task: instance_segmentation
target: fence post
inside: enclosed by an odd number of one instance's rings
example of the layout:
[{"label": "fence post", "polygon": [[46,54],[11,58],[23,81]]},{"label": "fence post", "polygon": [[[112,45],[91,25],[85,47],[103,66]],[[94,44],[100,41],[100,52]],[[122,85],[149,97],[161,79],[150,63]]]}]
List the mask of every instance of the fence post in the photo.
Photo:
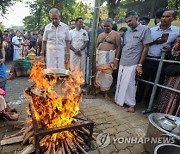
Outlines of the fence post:
[{"label": "fence post", "polygon": [[93,80],[94,82],[94,76],[95,74],[93,66],[94,64],[95,58],[96,46],[97,30],[99,18],[99,13],[101,0],[95,0],[94,12],[93,17],[93,21],[91,35],[91,44],[90,49],[89,64],[89,74],[88,78],[89,76],[88,84],[89,82],[88,89],[88,94],[91,94],[89,93],[94,92],[93,89],[94,85]]},{"label": "fence post", "polygon": [[147,111],[144,111],[144,113],[147,112],[151,112],[154,101],[155,96],[157,89],[157,84],[158,84],[162,69],[163,65],[163,61],[165,56],[165,52],[162,50],[161,58],[159,63],[156,76],[152,91],[149,103]]}]

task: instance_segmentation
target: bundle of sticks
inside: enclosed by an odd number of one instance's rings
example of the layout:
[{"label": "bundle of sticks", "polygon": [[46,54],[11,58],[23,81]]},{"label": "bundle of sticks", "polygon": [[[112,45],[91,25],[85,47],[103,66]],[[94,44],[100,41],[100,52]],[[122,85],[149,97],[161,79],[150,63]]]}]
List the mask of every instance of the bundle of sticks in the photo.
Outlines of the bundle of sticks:
[{"label": "bundle of sticks", "polygon": [[3,140],[1,140],[0,144],[1,146],[10,144],[17,143],[21,142],[23,144],[21,145],[25,145],[28,142],[29,145],[25,147],[22,151],[18,152],[18,154],[24,154],[31,153],[35,151],[34,143],[35,143],[33,127],[32,120],[32,118],[28,117],[25,121],[25,122],[20,123],[18,127],[21,127],[21,130],[16,133],[15,134],[4,137]]},{"label": "bundle of sticks", "polygon": [[[44,149],[46,150],[42,152],[46,154],[71,154],[71,153],[75,154],[82,153],[86,154],[88,153],[84,150],[87,149],[88,151],[87,147],[90,148],[88,144],[89,144],[88,141],[90,133],[89,130],[83,127],[81,127],[81,128],[70,131],[70,132],[73,136],[73,138],[60,138],[57,145],[55,145],[55,143],[48,142],[48,149]],[[95,140],[97,139],[92,135],[92,139]]]},{"label": "bundle of sticks", "polygon": [[[89,145],[88,144],[90,137],[90,131],[87,129],[83,127],[82,127],[78,129],[74,129],[69,131],[73,136],[73,138],[62,138],[58,139],[58,144],[54,145],[56,144],[52,142],[46,143],[49,145],[45,147],[41,147],[41,149],[42,153],[49,154],[61,154],[82,153],[87,154],[86,150],[88,150],[87,147],[90,149]],[[35,140],[33,126],[32,119],[33,118],[29,117],[25,119],[24,125],[21,130],[17,133],[7,137],[2,141],[1,140],[1,145],[11,144],[13,143],[22,142],[22,145],[28,144],[28,146],[23,149],[20,153],[21,154],[28,153],[30,150],[31,152],[35,151]],[[92,135],[93,136],[91,136],[94,141],[96,140],[96,137]],[[40,144],[41,146],[42,139],[40,140]]]}]

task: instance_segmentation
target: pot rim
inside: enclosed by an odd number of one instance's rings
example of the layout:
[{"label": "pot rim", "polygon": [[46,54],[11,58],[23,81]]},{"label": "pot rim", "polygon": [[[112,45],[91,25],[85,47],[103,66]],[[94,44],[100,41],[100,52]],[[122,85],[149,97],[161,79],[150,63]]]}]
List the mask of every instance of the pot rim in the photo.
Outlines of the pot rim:
[{"label": "pot rim", "polygon": [[154,154],[157,154],[158,149],[164,146],[171,146],[180,148],[180,146],[175,144],[171,144],[163,143],[165,144],[160,144],[156,146],[154,150]]},{"label": "pot rim", "polygon": [[164,114],[160,113],[151,113],[148,117],[149,122],[155,127],[165,134],[170,137],[174,137],[175,139],[180,140],[180,136],[177,135],[171,132],[167,131],[166,130],[162,128],[157,124],[153,121],[153,116],[158,115],[171,116],[173,115]]}]

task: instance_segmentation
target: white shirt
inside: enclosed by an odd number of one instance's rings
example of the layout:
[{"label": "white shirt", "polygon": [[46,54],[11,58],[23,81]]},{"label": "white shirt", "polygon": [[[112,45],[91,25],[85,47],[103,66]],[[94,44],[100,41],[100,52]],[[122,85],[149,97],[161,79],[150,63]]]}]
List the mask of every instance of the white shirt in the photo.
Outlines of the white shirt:
[{"label": "white shirt", "polygon": [[160,28],[160,24],[152,28],[151,29],[151,34],[153,41],[162,36],[163,33],[168,33],[169,35],[167,42],[163,44],[154,44],[149,46],[148,56],[149,54],[149,56],[160,57],[161,55],[161,50],[165,44],[167,44],[171,46],[173,46],[173,42],[174,43],[177,36],[180,35],[180,28],[172,25],[166,30],[164,31]]},{"label": "white shirt", "polygon": [[[12,39],[12,43],[17,44],[24,43],[22,37],[18,36],[14,36]],[[19,49],[20,50],[22,48],[17,47],[19,46],[14,45],[14,50],[18,50]]]},{"label": "white shirt", "polygon": [[83,46],[84,43],[89,40],[87,31],[81,28],[82,29],[78,30],[76,28],[71,30],[70,29],[69,35],[70,33],[70,37],[71,45],[76,49],[78,49]]},{"label": "white shirt", "polygon": [[51,52],[51,50],[53,55],[54,53],[56,57],[61,57],[62,53],[63,55],[66,47],[66,41],[69,40],[69,30],[68,26],[64,23],[60,22],[58,27],[57,28],[51,23],[46,26],[44,32],[43,37],[43,41],[47,41],[46,48],[47,48],[47,52]]}]

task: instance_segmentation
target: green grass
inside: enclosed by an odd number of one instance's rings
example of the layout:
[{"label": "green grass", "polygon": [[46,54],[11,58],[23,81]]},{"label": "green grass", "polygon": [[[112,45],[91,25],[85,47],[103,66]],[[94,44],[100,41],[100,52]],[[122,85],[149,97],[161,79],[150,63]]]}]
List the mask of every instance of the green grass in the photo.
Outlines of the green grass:
[{"label": "green grass", "polygon": [[[172,25],[179,27],[180,27],[180,20],[178,19],[175,21],[173,21]],[[151,20],[148,26],[151,28],[152,27],[154,27],[154,19],[151,19]],[[126,23],[122,23],[118,24],[118,26],[119,28],[124,27],[128,27]]]}]

